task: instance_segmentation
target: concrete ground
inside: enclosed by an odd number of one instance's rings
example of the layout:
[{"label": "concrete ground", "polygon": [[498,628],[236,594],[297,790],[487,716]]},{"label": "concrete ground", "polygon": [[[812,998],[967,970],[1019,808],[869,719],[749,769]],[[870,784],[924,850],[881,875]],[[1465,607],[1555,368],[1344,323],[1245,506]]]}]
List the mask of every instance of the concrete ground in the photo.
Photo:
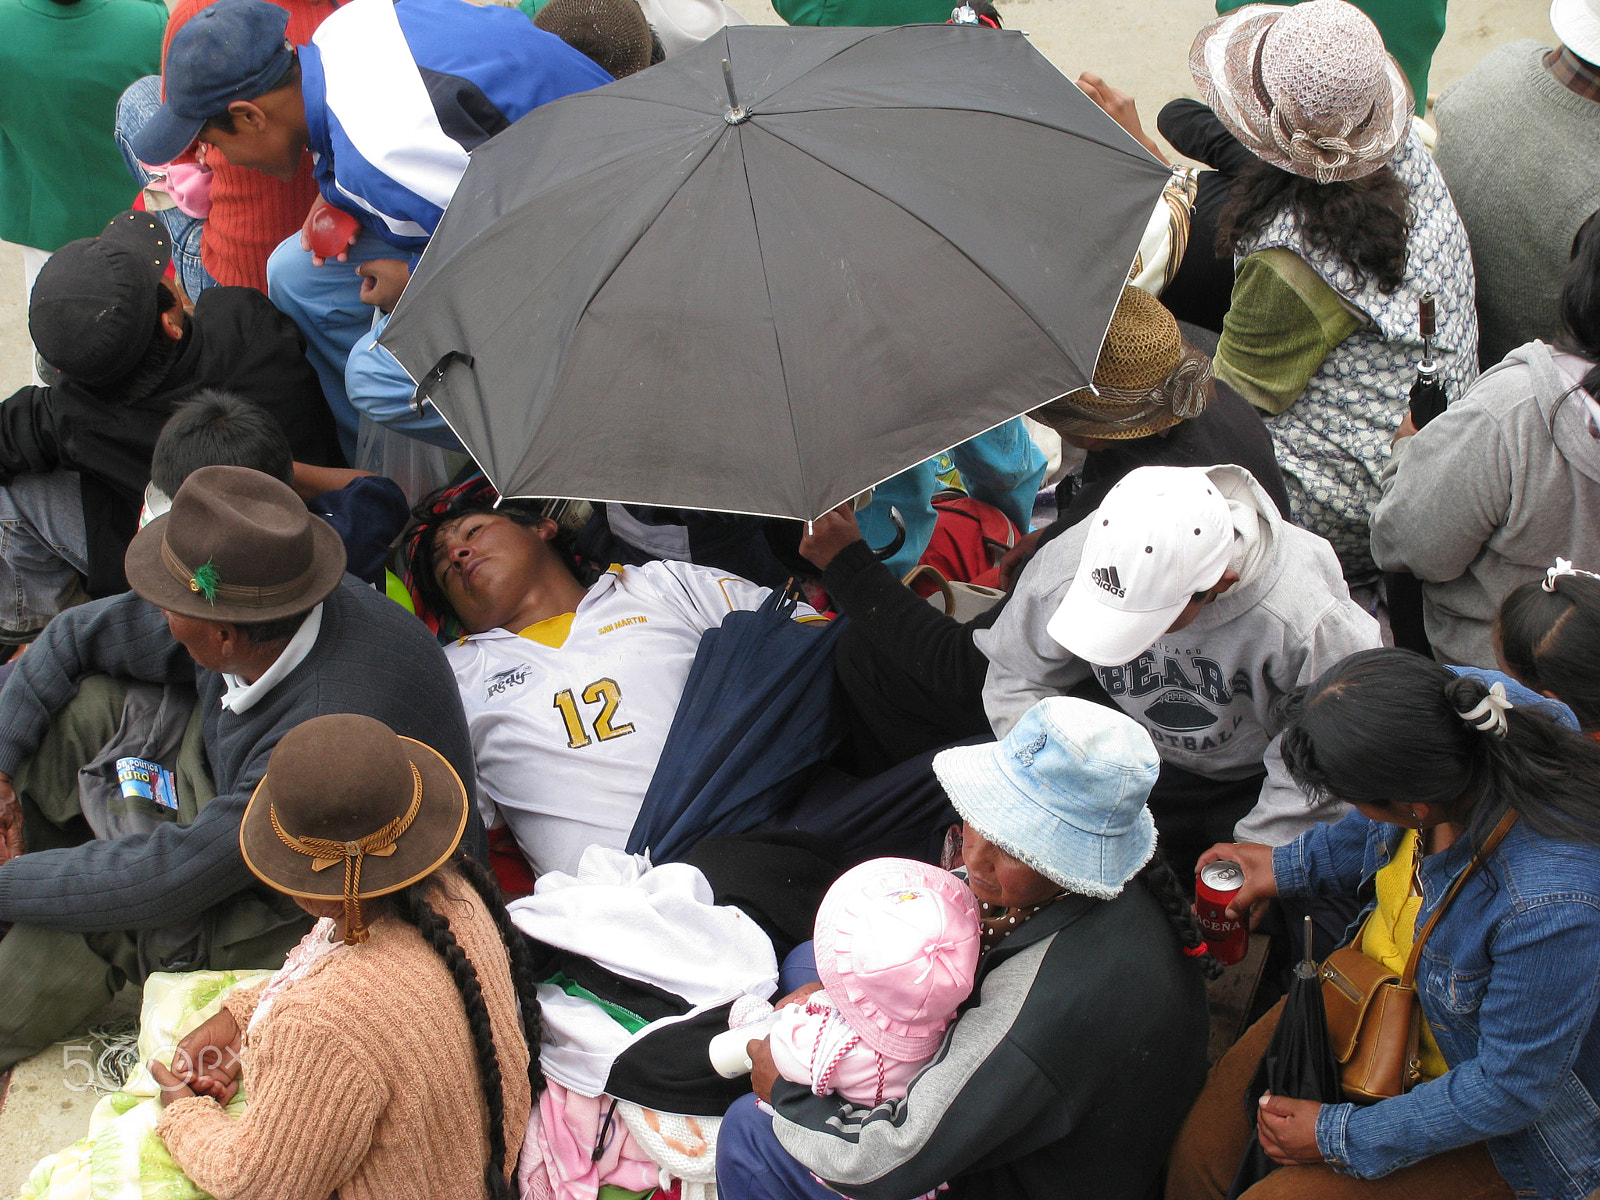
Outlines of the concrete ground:
[{"label": "concrete ground", "polygon": [[[1089,70],[1135,96],[1142,116],[1153,130],[1154,115],[1169,98],[1195,94],[1187,72],[1187,53],[1195,31],[1213,15],[1211,0],[997,0],[1007,27],[1025,31],[1040,50],[1070,78]],[[77,1085],[84,1069],[70,1065],[82,1056],[85,1039],[78,1038],[19,1067],[6,1094],[0,1097],[0,1198],[13,1196],[37,1158],[81,1136],[97,1094]],[[1546,0],[1452,0],[1447,32],[1434,60],[1429,86],[1434,94],[1463,75],[1492,48],[1507,41],[1530,37],[1552,44]],[[29,382],[31,352],[26,330],[26,308],[20,296],[21,262],[17,248],[0,243],[0,384],[8,391]],[[732,0],[750,20],[760,23],[781,23],[766,0]],[[131,993],[120,1000],[122,1012],[133,1002]]]}]

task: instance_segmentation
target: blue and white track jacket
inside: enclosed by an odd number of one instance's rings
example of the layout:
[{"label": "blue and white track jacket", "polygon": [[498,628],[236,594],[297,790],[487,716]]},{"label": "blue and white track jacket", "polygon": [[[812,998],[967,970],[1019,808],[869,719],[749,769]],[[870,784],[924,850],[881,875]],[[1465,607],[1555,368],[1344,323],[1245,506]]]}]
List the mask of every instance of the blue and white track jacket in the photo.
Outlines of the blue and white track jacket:
[{"label": "blue and white track jacket", "polygon": [[533,24],[518,10],[470,4],[465,0],[351,0],[326,19],[300,54],[306,115],[318,184],[326,200],[351,212],[388,243],[410,252],[424,248],[461,178],[473,149],[540,104],[610,82],[610,76],[589,58]]}]

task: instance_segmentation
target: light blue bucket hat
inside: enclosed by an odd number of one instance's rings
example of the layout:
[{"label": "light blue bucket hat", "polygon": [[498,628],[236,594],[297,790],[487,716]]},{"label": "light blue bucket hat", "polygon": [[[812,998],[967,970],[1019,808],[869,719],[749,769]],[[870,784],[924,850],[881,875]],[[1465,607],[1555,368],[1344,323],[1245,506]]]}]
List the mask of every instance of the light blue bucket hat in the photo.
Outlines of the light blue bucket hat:
[{"label": "light blue bucket hat", "polygon": [[960,815],[999,848],[1071,892],[1110,900],[1150,861],[1156,846],[1156,829],[1146,801],[1159,773],[1160,759],[1146,730],[1121,711],[1073,697],[1051,697],[1034,704],[1000,742],[943,750],[932,760],[935,774]]}]

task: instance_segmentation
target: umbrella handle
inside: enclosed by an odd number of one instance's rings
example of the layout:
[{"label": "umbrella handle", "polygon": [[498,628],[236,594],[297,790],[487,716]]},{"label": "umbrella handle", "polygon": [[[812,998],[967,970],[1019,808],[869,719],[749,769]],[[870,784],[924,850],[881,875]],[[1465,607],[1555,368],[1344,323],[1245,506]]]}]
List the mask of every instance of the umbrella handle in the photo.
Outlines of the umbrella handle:
[{"label": "umbrella handle", "polygon": [[465,352],[452,350],[441,357],[416,387],[410,402],[410,407],[414,413],[420,413],[423,403],[432,401],[431,392],[443,379],[450,366],[457,361],[470,368],[474,365],[474,358]]},{"label": "umbrella handle", "polygon": [[895,530],[895,535],[889,544],[882,548],[873,549],[874,556],[881,561],[886,561],[901,549],[906,541],[907,533],[906,525],[900,512],[897,507],[890,505],[888,514],[889,519]]},{"label": "umbrella handle", "polygon": [[735,90],[730,63],[729,59],[722,59],[722,66],[723,77],[729,101],[729,107],[724,116],[725,121],[731,125],[737,125],[749,119],[750,113],[739,103]]}]

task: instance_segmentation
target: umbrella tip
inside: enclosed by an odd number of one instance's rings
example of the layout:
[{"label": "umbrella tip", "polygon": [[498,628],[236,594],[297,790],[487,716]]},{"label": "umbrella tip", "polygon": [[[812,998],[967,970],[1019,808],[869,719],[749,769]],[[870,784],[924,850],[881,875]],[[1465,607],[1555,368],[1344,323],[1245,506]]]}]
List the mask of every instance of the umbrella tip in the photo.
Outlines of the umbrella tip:
[{"label": "umbrella tip", "polygon": [[732,76],[730,60],[724,58],[722,62],[722,70],[729,101],[729,108],[724,115],[726,122],[731,125],[736,125],[749,119],[751,114],[740,104],[737,98]]}]

